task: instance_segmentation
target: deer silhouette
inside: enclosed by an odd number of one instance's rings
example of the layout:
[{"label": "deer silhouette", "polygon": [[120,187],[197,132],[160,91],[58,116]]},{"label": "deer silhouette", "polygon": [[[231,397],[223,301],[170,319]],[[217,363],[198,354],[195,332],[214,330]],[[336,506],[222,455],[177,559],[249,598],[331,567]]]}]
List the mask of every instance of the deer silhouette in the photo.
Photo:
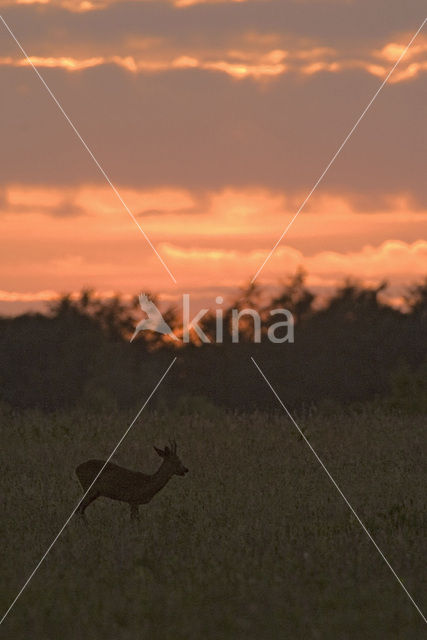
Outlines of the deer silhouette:
[{"label": "deer silhouette", "polygon": [[153,474],[149,475],[122,467],[110,462],[106,463],[102,460],[89,460],[77,466],[75,472],[83,489],[87,494],[79,505],[76,511],[83,516],[88,505],[99,497],[106,497],[112,499],[129,503],[131,519],[138,518],[138,505],[149,503],[152,499],[167,483],[173,475],[184,476],[188,471],[179,458],[176,452],[177,447],[175,441],[170,441],[164,450],[154,447],[155,451],[163,460],[158,470]]}]

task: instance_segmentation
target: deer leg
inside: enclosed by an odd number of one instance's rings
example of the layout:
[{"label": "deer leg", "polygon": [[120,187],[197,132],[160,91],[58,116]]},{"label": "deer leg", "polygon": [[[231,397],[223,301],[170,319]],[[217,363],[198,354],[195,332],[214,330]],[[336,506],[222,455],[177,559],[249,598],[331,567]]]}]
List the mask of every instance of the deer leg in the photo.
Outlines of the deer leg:
[{"label": "deer leg", "polygon": [[131,520],[139,520],[139,516],[138,505],[136,504],[131,504],[130,502],[130,516]]},{"label": "deer leg", "polygon": [[89,492],[82,501],[79,505],[76,511],[76,512],[82,516],[84,516],[85,509],[86,509],[88,505],[93,502],[100,495],[96,492]]}]

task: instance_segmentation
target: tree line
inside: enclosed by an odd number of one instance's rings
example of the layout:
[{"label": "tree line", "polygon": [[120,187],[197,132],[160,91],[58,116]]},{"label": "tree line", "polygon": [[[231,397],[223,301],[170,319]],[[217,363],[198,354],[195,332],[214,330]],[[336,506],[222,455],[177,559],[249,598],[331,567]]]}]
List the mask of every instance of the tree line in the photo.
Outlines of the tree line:
[{"label": "tree line", "polygon": [[[129,340],[141,315],[137,297],[127,301],[120,295],[103,300],[89,290],[83,290],[77,299],[65,294],[50,305],[46,313],[28,313],[14,317],[0,317],[0,400],[12,408],[35,408],[52,411],[81,406],[102,410],[136,407],[142,404],[174,356],[177,361],[152,401],[152,406],[166,406],[184,410],[190,405],[197,408],[221,406],[237,409],[274,408],[277,402],[254,366],[251,357],[256,360],[290,409],[320,405],[345,405],[377,400],[404,411],[422,411],[427,409],[427,279],[407,287],[402,308],[394,308],[382,297],[387,283],[372,287],[347,279],[323,304],[307,286],[305,273],[299,271],[271,295],[257,285],[247,286],[223,311],[223,343],[202,344],[196,338],[188,344],[178,343],[154,332],[142,331],[131,345]],[[254,326],[250,317],[242,318],[238,344],[233,343],[230,322],[233,309],[253,308],[260,314],[263,339],[267,336],[272,309],[286,308],[294,315],[294,343],[273,344],[266,339],[255,345],[253,339]],[[199,323],[205,334],[215,339],[217,317],[211,311]],[[176,308],[170,307],[162,315],[169,325],[179,333],[180,322]]]}]

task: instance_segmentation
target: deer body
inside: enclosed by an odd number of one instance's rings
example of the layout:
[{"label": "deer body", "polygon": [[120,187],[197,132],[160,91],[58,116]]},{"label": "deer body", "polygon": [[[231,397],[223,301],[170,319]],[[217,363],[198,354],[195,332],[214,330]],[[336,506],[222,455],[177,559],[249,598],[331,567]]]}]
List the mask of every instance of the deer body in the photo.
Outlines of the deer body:
[{"label": "deer body", "polygon": [[171,442],[171,447],[167,447],[163,450],[155,448],[156,452],[163,458],[163,462],[157,471],[150,475],[128,469],[110,462],[106,463],[102,460],[89,460],[79,465],[75,471],[82,487],[86,494],[77,508],[77,512],[83,515],[88,505],[100,496],[128,503],[131,509],[131,517],[136,517],[138,513],[138,505],[147,504],[167,483],[173,475],[184,475],[189,471],[179,459],[176,453],[176,444]]}]

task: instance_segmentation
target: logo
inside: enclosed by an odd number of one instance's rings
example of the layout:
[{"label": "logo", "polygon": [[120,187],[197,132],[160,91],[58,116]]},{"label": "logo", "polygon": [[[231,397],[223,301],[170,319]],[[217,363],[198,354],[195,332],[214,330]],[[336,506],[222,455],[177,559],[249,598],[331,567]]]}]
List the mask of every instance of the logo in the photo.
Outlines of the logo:
[{"label": "logo", "polygon": [[[214,315],[216,333],[214,341],[205,333],[199,323],[210,309],[202,309],[190,320],[190,294],[182,294],[183,306],[182,339],[177,337],[169,325],[164,319],[160,311],[154,303],[146,294],[139,294],[140,307],[147,317],[138,323],[130,342],[134,340],[138,333],[144,330],[150,330],[170,337],[174,340],[183,342],[188,344],[191,340],[190,331],[193,331],[200,343],[222,343],[224,334],[224,316],[222,308],[216,308]],[[266,323],[266,318],[262,319],[259,312],[254,308],[234,309],[229,310],[231,343],[239,343],[241,320],[245,325],[249,321],[253,326],[253,343],[260,343],[263,334],[273,343],[294,342],[294,321],[292,313],[288,310],[283,308],[270,309]],[[219,295],[216,299],[216,303],[220,305],[225,300]],[[278,316],[283,316],[281,320],[272,321]]]},{"label": "logo", "polygon": [[139,322],[131,339],[130,342],[132,342],[140,331],[146,330],[150,330],[164,335],[168,335],[175,340],[179,339],[173,332],[170,326],[167,324],[158,308],[149,298],[146,294],[139,294],[139,302],[142,310],[148,317]]}]

